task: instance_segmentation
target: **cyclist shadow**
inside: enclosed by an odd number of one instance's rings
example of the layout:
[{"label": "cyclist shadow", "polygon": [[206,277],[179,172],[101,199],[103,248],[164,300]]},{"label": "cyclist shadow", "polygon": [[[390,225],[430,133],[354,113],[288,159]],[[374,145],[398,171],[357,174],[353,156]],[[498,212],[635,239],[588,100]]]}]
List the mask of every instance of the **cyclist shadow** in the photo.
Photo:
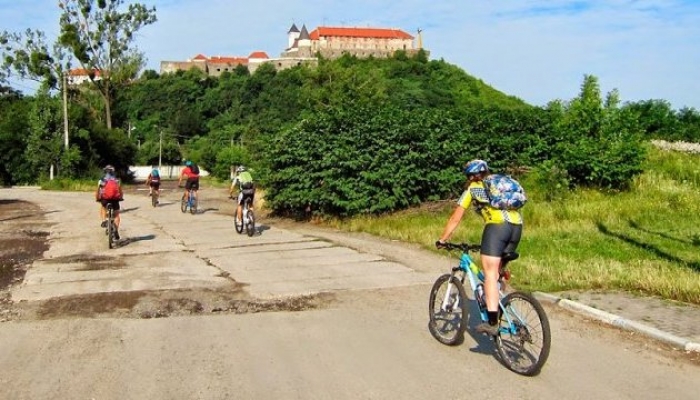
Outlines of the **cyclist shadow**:
[{"label": "cyclist shadow", "polygon": [[212,211],[219,211],[219,208],[208,207],[210,208],[206,208],[197,210],[197,213],[200,214],[200,213],[203,214]]},{"label": "cyclist shadow", "polygon": [[465,332],[469,334],[476,343],[476,345],[469,349],[471,352],[490,355],[493,355],[494,349],[493,341],[489,336],[479,333],[474,330],[477,325],[483,322],[478,307],[474,301],[469,301],[469,311],[468,326]]},{"label": "cyclist shadow", "polygon": [[152,234],[148,235],[133,237],[129,237],[121,239],[118,243],[119,247],[123,247],[135,242],[147,240],[154,240],[156,236]]}]

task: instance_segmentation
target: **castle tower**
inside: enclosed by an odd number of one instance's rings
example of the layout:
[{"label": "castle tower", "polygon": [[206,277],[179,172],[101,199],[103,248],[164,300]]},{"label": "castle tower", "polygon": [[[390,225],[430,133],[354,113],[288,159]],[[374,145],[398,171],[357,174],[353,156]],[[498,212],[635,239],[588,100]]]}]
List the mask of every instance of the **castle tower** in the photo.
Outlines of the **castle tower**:
[{"label": "castle tower", "polygon": [[311,45],[311,39],[308,31],[305,25],[304,23],[298,37],[298,47],[302,48],[303,47],[307,48],[312,46]]},{"label": "castle tower", "polygon": [[288,49],[292,48],[294,46],[295,42],[299,37],[300,36],[300,32],[296,25],[293,23],[291,27],[288,32]]}]

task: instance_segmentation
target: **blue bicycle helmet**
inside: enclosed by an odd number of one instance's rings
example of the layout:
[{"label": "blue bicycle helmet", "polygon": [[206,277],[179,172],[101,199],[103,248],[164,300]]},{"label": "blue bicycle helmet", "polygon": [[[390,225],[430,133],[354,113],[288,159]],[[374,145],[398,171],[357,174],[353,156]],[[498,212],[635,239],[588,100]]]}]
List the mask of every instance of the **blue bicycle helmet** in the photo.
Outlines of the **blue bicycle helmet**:
[{"label": "blue bicycle helmet", "polygon": [[192,161],[188,160],[185,162],[185,165],[189,167],[190,166],[192,166]]},{"label": "blue bicycle helmet", "polygon": [[476,159],[467,163],[464,168],[464,173],[467,175],[473,175],[488,171],[489,169],[487,164],[484,160]]}]

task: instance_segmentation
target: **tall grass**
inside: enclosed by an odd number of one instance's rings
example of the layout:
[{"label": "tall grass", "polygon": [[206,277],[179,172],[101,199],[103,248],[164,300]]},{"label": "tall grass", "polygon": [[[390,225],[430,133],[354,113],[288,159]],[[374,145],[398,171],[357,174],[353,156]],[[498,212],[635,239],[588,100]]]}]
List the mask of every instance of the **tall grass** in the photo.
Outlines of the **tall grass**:
[{"label": "tall grass", "polygon": [[[700,173],[700,156],[652,149],[644,172],[627,192],[607,192],[580,188],[555,201],[546,202],[547,190],[526,178],[523,182],[531,199],[523,210],[525,222],[524,235],[518,250],[522,257],[512,264],[513,284],[531,290],[554,291],[577,289],[621,290],[686,302],[700,304]],[[454,206],[454,203],[443,203],[379,217],[360,217],[349,220],[332,222],[336,227],[351,231],[361,231],[388,238],[417,243],[432,250]],[[479,216],[466,215],[452,240],[475,242],[479,240],[483,226]]]}]

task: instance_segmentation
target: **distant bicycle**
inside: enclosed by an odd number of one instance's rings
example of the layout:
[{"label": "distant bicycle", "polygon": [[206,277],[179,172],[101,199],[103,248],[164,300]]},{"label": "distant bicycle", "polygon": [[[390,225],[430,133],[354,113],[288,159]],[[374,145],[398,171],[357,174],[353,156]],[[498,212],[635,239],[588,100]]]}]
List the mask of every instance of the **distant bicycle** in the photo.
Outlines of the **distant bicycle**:
[{"label": "distant bicycle", "polygon": [[155,209],[159,203],[159,198],[160,190],[154,190],[151,194],[151,199],[152,205]]},{"label": "distant bicycle", "polygon": [[105,234],[107,235],[108,241],[108,248],[112,249],[117,246],[118,242],[117,236],[118,234],[116,226],[114,222],[114,210],[112,204],[108,203],[107,206],[107,222],[105,230]]},{"label": "distant bicycle", "polygon": [[244,227],[248,236],[252,237],[255,232],[255,219],[254,212],[250,208],[251,198],[247,197],[244,202],[242,210],[242,220],[240,221],[236,218],[234,218],[234,223],[236,231],[240,234],[242,234]]},{"label": "distant bicycle", "polygon": [[[551,344],[551,334],[548,318],[541,304],[531,295],[524,292],[516,291],[506,294],[503,290],[505,282],[510,279],[510,272],[506,267],[509,262],[518,258],[518,253],[504,253],[499,271],[499,330],[494,339],[500,360],[509,369],[521,375],[532,376],[538,374],[548,358]],[[431,290],[429,300],[429,330],[434,337],[443,344],[454,345],[462,342],[468,322],[468,308],[471,301],[476,301],[481,320],[486,323],[488,319],[483,289],[482,276],[478,267],[469,255],[469,251],[479,251],[480,245],[445,243],[443,247],[448,250],[461,250],[460,264],[452,268],[451,273],[440,276],[435,282]],[[475,300],[468,300],[464,287],[465,279],[468,279]]]},{"label": "distant bicycle", "polygon": [[198,201],[195,195],[196,191],[193,189],[189,191],[189,196],[185,197],[184,193],[181,202],[181,209],[182,213],[186,213],[188,208],[191,214],[196,214],[197,210]]}]

